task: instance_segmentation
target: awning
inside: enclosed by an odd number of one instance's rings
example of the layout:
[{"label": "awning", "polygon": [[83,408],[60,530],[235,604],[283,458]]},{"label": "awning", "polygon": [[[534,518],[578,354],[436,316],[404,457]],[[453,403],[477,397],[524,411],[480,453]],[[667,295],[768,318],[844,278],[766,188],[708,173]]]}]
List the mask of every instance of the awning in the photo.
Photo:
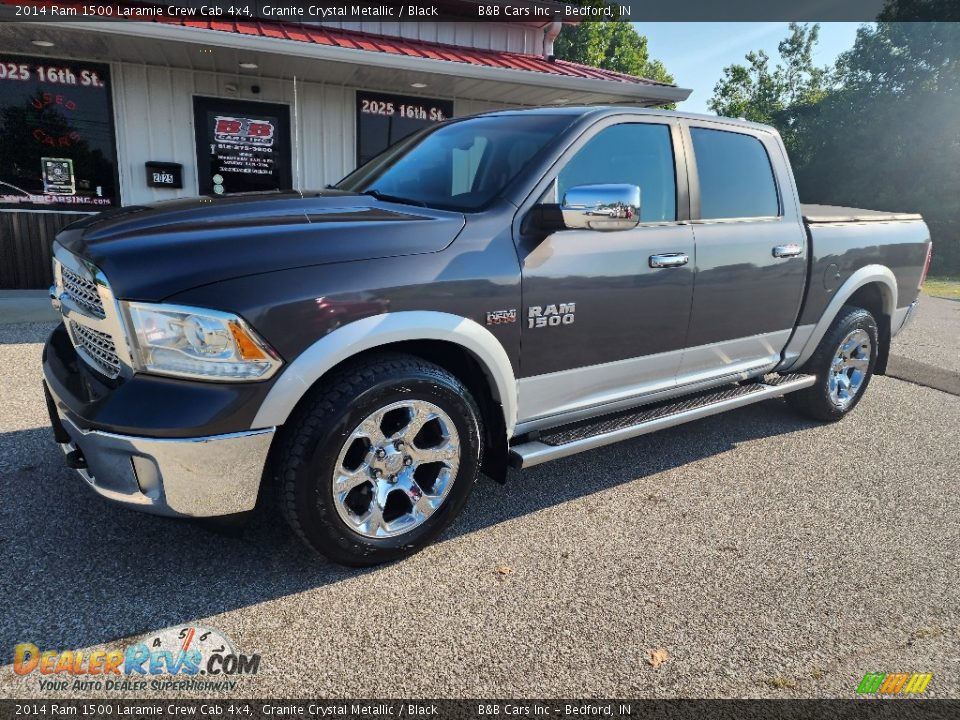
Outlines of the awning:
[{"label": "awning", "polygon": [[[242,80],[247,77],[298,78],[304,80],[378,88],[410,94],[413,84],[425,84],[430,89],[414,94],[482,100],[521,105],[599,103],[627,103],[646,106],[685,100],[691,91],[655,81],[560,60],[550,61],[538,55],[482,49],[378,35],[313,24],[267,22],[147,21],[17,23],[0,25],[0,43],[9,51],[39,55],[31,40],[41,35],[58,41],[46,54],[53,56],[67,52],[93,60],[131,62],[233,74]],[[256,72],[244,72],[239,64],[256,64]]]}]

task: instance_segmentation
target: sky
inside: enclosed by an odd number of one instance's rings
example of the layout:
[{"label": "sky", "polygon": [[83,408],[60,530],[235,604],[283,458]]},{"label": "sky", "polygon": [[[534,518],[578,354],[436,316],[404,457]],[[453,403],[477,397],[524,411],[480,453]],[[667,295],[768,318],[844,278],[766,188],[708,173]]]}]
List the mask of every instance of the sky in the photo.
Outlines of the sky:
[{"label": "sky", "polygon": [[[790,34],[787,23],[772,22],[740,23],[664,23],[635,23],[637,31],[647,36],[649,56],[662,61],[678,86],[694,90],[687,100],[679,104],[677,108],[690,112],[710,113],[707,106],[715,85],[722,76],[724,67],[734,63],[743,62],[745,54],[752,50],[765,50],[772,60],[780,57],[776,46]],[[838,55],[852,47],[859,23],[822,23],[819,42],[815,49],[814,59],[817,65],[832,65]]]}]

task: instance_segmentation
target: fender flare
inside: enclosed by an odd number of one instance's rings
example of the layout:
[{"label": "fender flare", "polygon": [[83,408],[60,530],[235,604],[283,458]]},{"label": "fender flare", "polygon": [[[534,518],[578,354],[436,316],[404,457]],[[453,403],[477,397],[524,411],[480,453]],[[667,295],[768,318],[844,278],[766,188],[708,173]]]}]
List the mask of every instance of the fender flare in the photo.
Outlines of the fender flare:
[{"label": "fender flare", "polygon": [[842,307],[860,288],[872,283],[879,284],[884,312],[893,320],[897,306],[898,292],[897,280],[893,272],[885,266],[874,264],[861,268],[852,274],[837,290],[818,321],[813,328],[797,358],[790,366],[791,368],[800,367],[811,357]]},{"label": "fender flare", "polygon": [[285,368],[267,395],[254,419],[253,427],[271,427],[283,424],[301,398],[321,377],[338,364],[361,352],[396,342],[418,340],[440,340],[458,345],[471,353],[484,369],[490,379],[494,396],[501,404],[508,438],[512,435],[517,419],[517,382],[508,356],[499,340],[488,330],[473,320],[452,314],[433,311],[399,311],[367,317],[342,326],[312,344]]}]

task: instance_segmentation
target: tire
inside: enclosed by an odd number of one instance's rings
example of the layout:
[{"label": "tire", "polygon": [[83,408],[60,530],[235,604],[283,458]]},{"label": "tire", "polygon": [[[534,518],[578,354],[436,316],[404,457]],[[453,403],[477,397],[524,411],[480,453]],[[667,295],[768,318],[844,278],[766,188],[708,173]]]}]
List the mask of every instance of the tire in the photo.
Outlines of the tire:
[{"label": "tire", "polygon": [[836,422],[853,410],[862,398],[872,377],[878,354],[878,332],[875,318],[868,310],[845,304],[814,352],[799,372],[816,375],[817,381],[812,387],[785,395],[785,400],[790,407],[802,415],[824,422]]},{"label": "tire", "polygon": [[476,403],[460,381],[441,367],[409,355],[393,354],[367,358],[336,372],[311,391],[288,424],[279,460],[280,506],[292,529],[310,548],[340,565],[367,566],[398,560],[422,549],[455,519],[467,501],[478,474],[482,456],[482,419]]}]

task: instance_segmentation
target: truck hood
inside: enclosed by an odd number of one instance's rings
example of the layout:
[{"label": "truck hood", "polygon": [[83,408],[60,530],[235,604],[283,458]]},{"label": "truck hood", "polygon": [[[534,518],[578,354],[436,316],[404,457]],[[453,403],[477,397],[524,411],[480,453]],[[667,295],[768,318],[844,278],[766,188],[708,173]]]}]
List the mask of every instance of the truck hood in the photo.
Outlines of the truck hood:
[{"label": "truck hood", "polygon": [[248,275],[323,264],[436,252],[448,247],[466,224],[463,214],[381,201],[369,196],[328,190],[316,192],[272,192],[168,201],[144,206],[133,206],[103,213],[67,226],[56,238],[66,249],[94,263],[104,272],[118,298],[156,301],[195,287]]}]

